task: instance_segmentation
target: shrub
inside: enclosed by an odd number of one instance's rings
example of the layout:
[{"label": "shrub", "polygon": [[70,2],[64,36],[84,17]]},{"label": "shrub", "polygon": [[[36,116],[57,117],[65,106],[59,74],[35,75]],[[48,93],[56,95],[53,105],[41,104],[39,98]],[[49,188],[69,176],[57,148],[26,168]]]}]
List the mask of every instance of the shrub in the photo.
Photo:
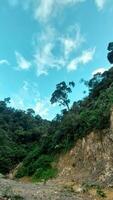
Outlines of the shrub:
[{"label": "shrub", "polygon": [[96,191],[97,195],[103,198],[106,198],[106,195],[104,191],[99,187],[98,186]]},{"label": "shrub", "polygon": [[56,177],[57,173],[57,169],[55,168],[50,168],[46,169],[42,168],[41,168],[37,169],[37,170],[33,176],[33,180],[38,181],[43,181],[41,180],[47,181],[45,180],[51,179],[55,177]]}]

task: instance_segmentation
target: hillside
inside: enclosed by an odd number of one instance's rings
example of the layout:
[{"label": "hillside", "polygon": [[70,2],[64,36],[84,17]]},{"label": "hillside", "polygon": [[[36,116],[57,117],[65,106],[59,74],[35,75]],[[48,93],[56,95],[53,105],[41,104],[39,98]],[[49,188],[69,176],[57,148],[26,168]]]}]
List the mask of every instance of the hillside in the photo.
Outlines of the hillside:
[{"label": "hillside", "polygon": [[[22,180],[22,177],[30,177],[31,181],[38,182],[42,181],[46,182],[50,179],[55,179],[55,183],[65,185],[68,181],[71,185],[71,190],[75,183],[80,186],[95,187],[101,192],[101,189],[96,187],[112,187],[113,185],[113,173],[112,169],[113,165],[113,151],[112,153],[113,145],[113,114],[112,110],[113,104],[113,68],[112,68],[102,74],[97,74],[89,81],[83,81],[89,90],[89,94],[83,100],[73,103],[73,105],[69,111],[63,110],[61,114],[56,116],[52,121],[44,120],[38,115],[36,115],[32,109],[28,109],[27,111],[17,110],[9,106],[10,98],[7,98],[0,102],[0,173],[8,177],[9,173],[13,173],[12,177]],[[12,172],[16,167],[16,171]]]},{"label": "hillside", "polygon": [[31,179],[27,177],[22,178],[19,182],[12,180],[6,180],[2,178],[0,180],[0,193],[3,197],[5,193],[5,197],[13,199],[39,200],[39,199],[46,200],[52,199],[57,200],[100,200],[104,198],[104,196],[106,200],[112,200],[113,198],[113,150],[112,152],[113,146],[113,111],[111,110],[110,124],[110,128],[103,130],[103,132],[92,132],[88,135],[83,138],[78,140],[74,147],[66,153],[62,153],[59,157],[58,162],[56,165],[59,173],[58,173],[57,177],[51,180],[44,182],[36,183],[30,183]]}]

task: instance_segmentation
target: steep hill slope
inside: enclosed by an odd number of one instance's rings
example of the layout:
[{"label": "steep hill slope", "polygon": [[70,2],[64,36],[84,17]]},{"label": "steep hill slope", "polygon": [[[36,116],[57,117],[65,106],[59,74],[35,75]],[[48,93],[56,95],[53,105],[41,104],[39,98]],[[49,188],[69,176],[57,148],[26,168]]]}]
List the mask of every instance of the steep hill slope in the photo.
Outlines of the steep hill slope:
[{"label": "steep hill slope", "polygon": [[65,182],[67,181],[71,181],[75,182],[79,184],[89,183],[90,184],[97,184],[105,186],[109,186],[112,187],[113,185],[113,109],[111,109],[110,122],[110,128],[99,131],[92,132],[88,135],[78,140],[74,147],[69,151],[65,154],[62,154],[59,159],[57,166],[59,170],[59,173],[58,178]]}]

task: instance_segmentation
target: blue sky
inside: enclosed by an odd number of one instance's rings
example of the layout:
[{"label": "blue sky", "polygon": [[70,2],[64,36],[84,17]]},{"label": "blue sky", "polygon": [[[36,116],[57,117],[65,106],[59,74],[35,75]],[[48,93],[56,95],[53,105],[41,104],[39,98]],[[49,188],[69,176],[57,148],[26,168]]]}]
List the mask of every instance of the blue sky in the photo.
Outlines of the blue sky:
[{"label": "blue sky", "polygon": [[11,106],[21,109],[33,108],[37,114],[40,114],[43,118],[52,119],[56,113],[60,111],[58,105],[52,106],[49,101],[52,93],[54,91],[56,84],[64,80],[68,83],[70,81],[74,81],[76,85],[70,97],[71,99],[71,103],[75,100],[83,98],[83,87],[79,82],[82,77],[87,80],[91,78],[94,73],[98,72],[102,72],[110,67],[106,57],[107,53],[107,46],[110,41],[113,41],[113,25],[112,21],[113,17],[113,4],[112,0],[23,0],[0,0],[0,98],[2,99],[9,96],[11,97]]}]

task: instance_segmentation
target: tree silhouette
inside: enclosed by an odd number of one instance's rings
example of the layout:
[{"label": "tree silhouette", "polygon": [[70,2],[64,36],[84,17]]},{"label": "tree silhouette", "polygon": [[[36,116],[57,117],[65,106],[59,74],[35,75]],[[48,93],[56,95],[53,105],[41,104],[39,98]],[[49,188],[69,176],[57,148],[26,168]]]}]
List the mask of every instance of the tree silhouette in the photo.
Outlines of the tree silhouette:
[{"label": "tree silhouette", "polygon": [[113,42],[110,42],[108,46],[108,48],[109,54],[108,52],[107,57],[110,63],[113,64]]},{"label": "tree silhouette", "polygon": [[68,108],[66,109],[69,110],[69,106],[70,100],[68,97],[68,94],[72,92],[71,86],[72,87],[76,86],[74,85],[76,84],[72,81],[73,82],[69,82],[68,86],[64,81],[56,85],[56,89],[52,94],[52,96],[50,100],[51,104],[57,103],[58,101],[59,105],[62,105]]}]

